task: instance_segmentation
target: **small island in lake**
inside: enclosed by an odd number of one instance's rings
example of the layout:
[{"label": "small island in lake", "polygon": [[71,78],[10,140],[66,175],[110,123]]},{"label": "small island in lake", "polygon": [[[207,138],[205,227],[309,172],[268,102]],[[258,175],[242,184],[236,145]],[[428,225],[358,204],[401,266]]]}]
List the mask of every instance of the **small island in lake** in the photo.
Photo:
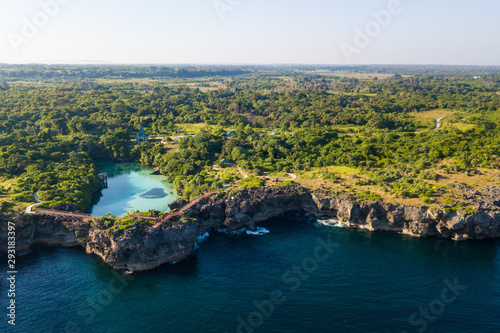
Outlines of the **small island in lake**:
[{"label": "small island in lake", "polygon": [[140,195],[141,198],[152,199],[158,199],[167,197],[167,193],[163,190],[165,189],[158,188],[155,188],[145,193]]}]

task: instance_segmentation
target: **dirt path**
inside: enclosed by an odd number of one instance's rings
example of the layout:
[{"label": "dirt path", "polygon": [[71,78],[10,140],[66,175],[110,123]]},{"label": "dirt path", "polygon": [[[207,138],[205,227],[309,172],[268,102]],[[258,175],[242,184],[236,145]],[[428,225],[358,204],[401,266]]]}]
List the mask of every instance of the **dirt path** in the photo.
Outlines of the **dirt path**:
[{"label": "dirt path", "polygon": [[34,193],[34,198],[37,203],[31,205],[26,208],[26,213],[29,214],[34,214],[33,209],[34,207],[39,205],[43,203],[44,202],[40,200],[37,195],[37,192]]},{"label": "dirt path", "polygon": [[235,166],[240,173],[243,177],[243,178],[247,178],[250,176],[247,173],[242,170],[239,166],[235,165]]},{"label": "dirt path", "polygon": [[36,191],[34,194],[34,198],[37,203],[31,205],[26,208],[26,214],[36,214],[41,215],[61,217],[65,217],[73,221],[79,221],[86,222],[90,221],[98,216],[82,213],[78,213],[62,211],[47,209],[38,209],[35,211],[33,211],[33,208],[45,202],[40,200]]},{"label": "dirt path", "polygon": [[436,120],[436,125],[435,129],[439,129],[441,126],[441,122],[444,118],[445,120],[445,117],[442,117]]}]

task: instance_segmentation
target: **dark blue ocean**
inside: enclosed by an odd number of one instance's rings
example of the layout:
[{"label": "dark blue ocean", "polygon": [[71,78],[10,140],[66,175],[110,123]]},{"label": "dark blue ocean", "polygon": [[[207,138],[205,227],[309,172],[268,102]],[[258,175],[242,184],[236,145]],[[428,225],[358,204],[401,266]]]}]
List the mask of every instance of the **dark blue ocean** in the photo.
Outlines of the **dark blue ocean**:
[{"label": "dark blue ocean", "polygon": [[323,225],[293,214],[274,219],[262,225],[271,233],[259,236],[212,233],[189,260],[125,277],[116,273],[96,256],[86,255],[82,248],[37,250],[18,259],[16,327],[7,325],[5,258],[1,260],[2,317],[0,332],[121,332],[398,332],[500,332],[500,242],[492,240],[457,242],[447,240],[411,238],[393,233],[361,231]]}]

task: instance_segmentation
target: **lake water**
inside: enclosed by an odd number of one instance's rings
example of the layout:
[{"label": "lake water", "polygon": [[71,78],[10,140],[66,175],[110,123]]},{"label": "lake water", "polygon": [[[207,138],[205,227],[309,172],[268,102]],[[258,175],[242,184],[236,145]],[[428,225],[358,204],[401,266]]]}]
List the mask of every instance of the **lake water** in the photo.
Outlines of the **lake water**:
[{"label": "lake water", "polygon": [[169,211],[168,204],[176,200],[177,196],[174,185],[168,182],[164,176],[158,175],[151,175],[152,168],[135,164],[97,163],[100,171],[108,175],[108,188],[102,190],[102,195],[97,204],[92,207],[91,214],[101,216],[111,212],[115,216],[122,216],[132,210],[146,211],[150,210]]},{"label": "lake water", "polygon": [[[4,313],[0,325],[0,332],[92,332],[122,333],[153,332],[271,332],[436,332],[500,332],[500,242],[495,240],[456,242],[447,240],[411,238],[393,233],[360,231],[328,226],[290,214],[261,224],[271,232],[260,236],[212,233],[191,258],[174,265],[165,265],[152,271],[135,273],[125,280],[95,256],[86,255],[83,249],[45,249],[20,257],[17,287],[18,319],[15,329],[7,326]],[[5,312],[5,297],[0,297],[0,308]],[[0,279],[2,294],[6,287],[6,280]],[[1,260],[0,269],[6,272],[5,260]],[[270,306],[271,299],[277,302]]]}]

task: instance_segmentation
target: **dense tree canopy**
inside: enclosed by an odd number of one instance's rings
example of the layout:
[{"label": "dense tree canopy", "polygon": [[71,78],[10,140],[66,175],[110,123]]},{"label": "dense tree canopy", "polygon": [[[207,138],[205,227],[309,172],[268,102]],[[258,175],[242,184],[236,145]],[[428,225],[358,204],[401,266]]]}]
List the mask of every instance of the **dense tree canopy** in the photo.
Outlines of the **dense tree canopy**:
[{"label": "dense tree canopy", "polygon": [[[432,188],[413,180],[430,167],[474,173],[477,167],[496,169],[500,164],[499,156],[500,76],[496,68],[460,68],[366,67],[350,68],[356,75],[343,75],[340,68],[296,68],[292,70],[280,67],[203,67],[25,66],[0,66],[0,174],[6,179],[17,179],[11,193],[13,200],[30,202],[35,190],[45,200],[74,203],[83,211],[91,205],[92,195],[101,190],[95,160],[134,161],[161,167],[162,172],[170,177],[180,191],[193,195],[209,188],[220,188],[225,181],[209,176],[210,167],[225,159],[257,175],[267,172],[289,172],[336,165],[360,168],[370,175],[370,181],[403,195],[432,195]],[[449,110],[448,122],[458,124],[436,131],[434,122],[426,122],[414,115],[430,110]],[[160,136],[165,141],[178,142],[175,150],[155,141],[136,146],[131,141],[141,124],[152,137]],[[196,135],[184,135],[183,124],[206,124]],[[480,71],[481,78],[473,78],[471,70]],[[233,137],[225,137],[229,128],[237,134]],[[148,78],[143,83],[131,79]],[[335,179],[335,175],[326,175],[324,179]],[[397,73],[383,76],[379,73]]]}]

